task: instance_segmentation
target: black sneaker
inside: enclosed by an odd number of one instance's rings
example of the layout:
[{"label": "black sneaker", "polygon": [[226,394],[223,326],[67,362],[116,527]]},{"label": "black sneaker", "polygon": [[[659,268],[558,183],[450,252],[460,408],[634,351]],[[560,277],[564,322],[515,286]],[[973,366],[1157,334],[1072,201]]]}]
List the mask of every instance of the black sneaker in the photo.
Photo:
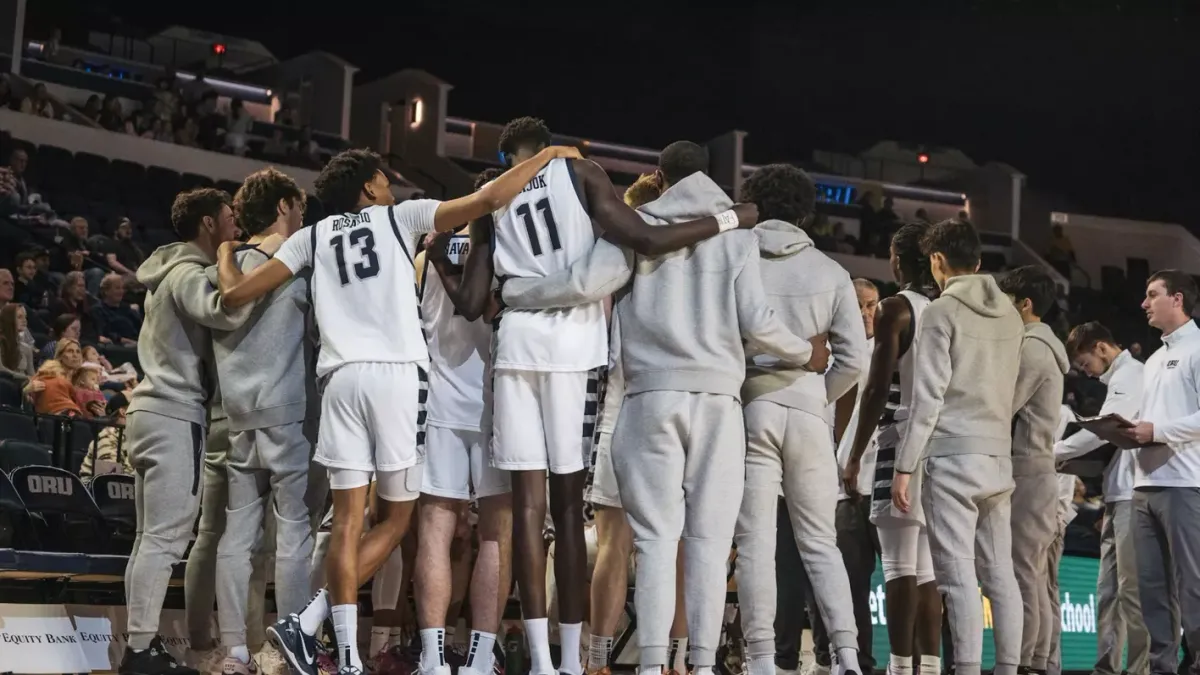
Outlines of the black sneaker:
[{"label": "black sneaker", "polygon": [[316,663],[317,653],[317,643],[315,637],[307,635],[302,631],[299,617],[294,613],[278,620],[275,624],[267,628],[267,635],[271,642],[282,655],[296,675],[319,675]]},{"label": "black sneaker", "polygon": [[151,643],[149,649],[137,652],[127,646],[121,663],[118,670],[119,675],[200,675],[199,671],[179,664],[176,660],[164,647],[160,638],[156,637]]}]

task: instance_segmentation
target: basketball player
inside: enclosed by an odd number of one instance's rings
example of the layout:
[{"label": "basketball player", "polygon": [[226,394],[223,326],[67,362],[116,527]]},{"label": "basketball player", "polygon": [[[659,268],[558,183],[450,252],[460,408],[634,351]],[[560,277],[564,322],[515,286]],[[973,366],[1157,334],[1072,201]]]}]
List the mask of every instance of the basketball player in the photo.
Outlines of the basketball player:
[{"label": "basketball player", "polygon": [[[214,332],[214,353],[230,430],[230,447],[227,459],[228,495],[226,526],[218,547],[216,571],[218,617],[222,644],[228,652],[221,671],[226,675],[249,675],[255,671],[246,642],[246,602],[250,592],[251,556],[258,542],[268,505],[274,515],[276,606],[284,616],[301,611],[311,591],[309,567],[313,549],[313,534],[306,497],[311,445],[303,433],[313,351],[308,340],[308,287],[306,274],[268,296],[242,328],[231,332]],[[302,227],[306,196],[291,178],[270,167],[250,175],[233,199],[240,226],[250,239],[234,251],[237,264],[244,274],[271,259],[258,246],[270,235],[290,236]]]},{"label": "basketball player", "polygon": [[138,342],[139,357],[145,376],[131,396],[126,429],[131,463],[136,472],[139,530],[125,575],[128,610],[128,643],[119,670],[129,675],[195,675],[198,671],[178,665],[156,636],[172,566],[180,560],[189,542],[201,502],[201,467],[205,456],[208,402],[216,395],[210,330],[236,330],[250,314],[250,308],[228,314],[221,308],[220,297],[205,275],[205,268],[214,262],[218,246],[233,239],[237,230],[228,193],[213,189],[201,189],[178,194],[171,210],[172,226],[183,241],[158,248],[138,270],[138,279],[147,289],[146,316]]},{"label": "basketball player", "polygon": [[[1137,565],[1133,539],[1133,451],[1119,449],[1104,471],[1103,493],[1105,512],[1101,530],[1101,547],[1097,606],[1097,661],[1093,671],[1098,675],[1119,675],[1123,670],[1135,675],[1144,675],[1148,671],[1149,637],[1143,621],[1137,586]],[[1099,415],[1117,414],[1130,421],[1138,417],[1142,395],[1144,366],[1126,350],[1122,350],[1109,330],[1099,322],[1088,322],[1075,327],[1070,333],[1066,344],[1068,353],[1082,372],[1101,381],[1108,388]],[[1055,460],[1065,461],[1098,449],[1106,443],[1088,430],[1081,430],[1055,445]],[[1123,660],[1126,648],[1129,656]]]},{"label": "basketball player", "polygon": [[1050,654],[1053,622],[1060,620],[1051,613],[1047,594],[1050,554],[1058,531],[1057,486],[1053,448],[1063,397],[1064,377],[1070,368],[1065,348],[1042,318],[1054,308],[1057,287],[1047,273],[1033,266],[1023,266],[1010,271],[1000,282],[1000,288],[1011,298],[1025,326],[1020,367],[1013,407],[1014,414],[1012,460],[1015,488],[1012,494],[1012,560],[1024,607],[1020,665],[1036,672],[1045,672]]},{"label": "basketball player", "polygon": [[1011,538],[1012,442],[1013,405],[1024,330],[1019,314],[991,276],[979,273],[980,245],[978,234],[969,223],[951,220],[931,226],[922,238],[922,252],[929,257],[931,272],[942,293],[924,309],[916,323],[911,404],[895,456],[892,503],[901,515],[915,513],[915,483],[921,481],[920,496],[938,589],[944,595],[952,623],[956,675],[980,675],[983,621],[979,589],[991,600],[995,644],[995,675],[1015,675],[1020,659],[1021,627],[1020,591],[1013,574]]},{"label": "basketball player", "polygon": [[734,538],[738,548],[737,582],[749,675],[774,675],[776,596],[775,550],[778,494],[782,490],[801,557],[834,651],[837,675],[861,672],[857,656],[857,636],[846,569],[838,550],[835,518],[839,480],[828,407],[854,386],[867,358],[866,339],[851,277],[840,265],[816,249],[802,227],[812,217],[817,190],[808,175],[792,165],[778,164],[760,167],[744,182],[741,195],[758,205],[763,221],[754,229],[761,258],[762,283],[769,305],[789,330],[798,335],[827,334],[833,353],[832,365],[823,376],[769,356],[756,356],[747,366],[741,393],[745,406],[746,456],[745,488]]},{"label": "basketball player", "polygon": [[[579,652],[587,580],[582,501],[586,475],[585,468],[599,383],[594,371],[607,363],[607,332],[602,301],[593,301],[552,312],[512,311],[499,315],[493,352],[494,466],[513,472],[515,570],[531,655],[531,673],[542,675],[555,673],[550,654],[545,591],[545,552],[542,533],[546,512],[546,470],[550,472],[550,510],[556,533],[555,577],[558,589],[562,662],[557,670],[572,675],[582,674]],[[490,292],[489,263],[498,277],[543,278],[586,256],[594,243],[593,221],[619,244],[651,255],[685,247],[734,227],[750,227],[756,219],[754,207],[742,205],[668,227],[650,227],[619,198],[603,170],[593,162],[552,162],[509,207],[494,213],[494,242],[484,243],[486,229],[475,229],[464,282],[470,306],[458,307],[467,318],[479,315]],[[509,123],[501,137],[500,151],[518,162],[550,143],[550,132],[540,120],[522,117]],[[483,254],[492,258],[491,262],[470,263]]]},{"label": "basketball player", "polygon": [[[668,664],[670,628],[674,614],[675,565],[680,538],[683,534],[686,606],[691,665],[700,673],[710,673],[715,664],[725,598],[727,562],[736,516],[727,504],[740,502],[743,484],[727,477],[743,474],[745,438],[739,394],[745,374],[744,339],[791,362],[806,362],[815,370],[823,370],[828,356],[822,335],[811,344],[788,331],[767,305],[760,278],[757,239],[736,233],[698,244],[682,254],[637,260],[632,289],[615,302],[614,321],[619,327],[625,396],[613,436],[612,459],[623,502],[632,526],[638,559],[635,600],[642,671],[657,673]],[[668,184],[660,198],[643,206],[640,212],[655,231],[696,214],[719,212],[732,204],[721,188],[703,173],[709,161],[703,147],[680,141],[664,150],[664,156],[679,153],[681,176],[665,175]],[[605,282],[630,278],[625,255],[608,255],[615,247],[601,243],[568,276],[581,280]],[[505,283],[504,298],[531,291],[529,280],[511,280]],[[562,281],[542,280],[547,288]],[[601,260],[614,264],[604,270]]]},{"label": "basketball player", "polygon": [[[937,292],[928,260],[921,251],[921,239],[928,226],[921,223],[903,225],[891,239],[890,259],[893,276],[902,290],[881,302],[875,317],[873,355],[844,475],[844,488],[853,500],[864,499],[870,506],[870,522],[876,526],[888,600],[886,607],[890,654],[887,670],[892,675],[912,675],[914,656],[919,656],[921,675],[934,675],[940,671],[940,636],[941,598],[936,587],[925,524],[918,501],[908,514],[893,507],[890,489],[894,474],[895,451],[904,434],[912,406],[915,351],[912,346],[921,315]],[[870,469],[862,472],[864,457]]]},{"label": "basketball player", "polygon": [[[421,483],[419,464],[423,450],[427,348],[421,328],[412,256],[418,237],[428,232],[450,230],[506,204],[553,158],[579,155],[574,149],[549,148],[477,193],[452,201],[412,200],[396,206],[380,156],[360,149],[339,153],[317,178],[317,195],[333,215],[287,239],[273,259],[243,275],[235,263],[233,245],[223,246],[218,264],[223,305],[234,308],[274,291],[304,269],[312,269],[310,288],[321,342],[316,374],[325,381],[316,461],[329,469],[334,508],[333,532],[327,562],[331,591],[321,590],[302,612],[284,617],[267,632],[293,668],[305,675],[315,675],[313,634],[327,616],[333,615],[342,675],[360,675],[363,666],[357,648],[357,590],[386,560],[407,530]],[[377,524],[363,535],[363,519],[372,472],[382,505]]]},{"label": "basketball player", "polygon": [[[441,234],[454,250],[446,256],[447,242],[434,241],[426,251],[420,307],[429,344],[431,367],[426,456],[420,502],[417,558],[414,582],[418,626],[422,640],[421,673],[449,674],[445,646],[453,583],[451,546],[457,530],[465,528],[465,503],[473,497],[478,501],[478,555],[470,580],[471,633],[466,666],[458,671],[463,675],[491,675],[494,656],[493,649],[511,582],[510,570],[512,519],[511,487],[508,474],[492,466],[489,440],[483,432],[486,400],[490,393],[484,386],[491,350],[491,317],[487,316],[470,321],[458,314],[453,301],[468,253],[468,234]],[[501,175],[498,169],[482,172],[476,179],[475,190]]]}]

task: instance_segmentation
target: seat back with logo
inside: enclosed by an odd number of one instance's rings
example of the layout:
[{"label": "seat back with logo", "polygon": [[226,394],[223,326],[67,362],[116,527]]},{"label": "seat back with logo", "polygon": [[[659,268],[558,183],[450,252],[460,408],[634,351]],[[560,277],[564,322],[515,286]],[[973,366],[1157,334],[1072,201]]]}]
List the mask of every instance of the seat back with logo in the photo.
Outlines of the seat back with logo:
[{"label": "seat back with logo", "polygon": [[32,532],[26,510],[23,502],[6,473],[0,472],[0,548],[12,548],[23,549],[36,548],[36,542],[32,541]]},{"label": "seat back with logo", "polygon": [[135,480],[132,476],[117,474],[95,476],[89,484],[91,494],[112,535],[110,553],[127,556],[131,551],[136,534],[137,523],[135,493]]},{"label": "seat back with logo", "polygon": [[25,505],[43,548],[50,551],[80,553],[105,553],[105,540],[107,536],[102,516],[87,489],[79,478],[67,471],[50,466],[26,466],[14,470],[10,475],[12,483]]},{"label": "seat back with logo", "polygon": [[30,465],[52,465],[52,452],[49,447],[40,443],[17,440],[1,440],[0,445],[0,471],[10,472],[19,467]]}]

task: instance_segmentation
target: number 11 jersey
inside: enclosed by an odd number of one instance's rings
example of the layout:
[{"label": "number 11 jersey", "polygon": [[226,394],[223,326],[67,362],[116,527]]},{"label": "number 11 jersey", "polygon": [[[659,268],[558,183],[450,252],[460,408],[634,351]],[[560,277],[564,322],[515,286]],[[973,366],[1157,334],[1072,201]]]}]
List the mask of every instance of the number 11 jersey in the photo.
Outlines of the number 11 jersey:
[{"label": "number 11 jersey", "polygon": [[[493,259],[496,276],[521,278],[544,277],[568,268],[576,261],[589,253],[595,242],[592,220],[580,201],[574,182],[571,159],[553,159],[512,202],[494,213]],[[593,302],[569,308],[545,311],[507,310],[498,318],[493,356],[493,368],[557,372],[585,371],[607,364],[607,331],[602,302]]]},{"label": "number 11 jersey", "polygon": [[312,267],[310,286],[320,343],[316,373],[319,378],[351,362],[416,363],[428,362],[428,351],[419,312],[412,253],[419,238],[434,229],[434,219],[440,200],[410,200],[394,206],[370,206],[358,212],[328,217],[291,235],[274,256],[295,274],[306,267]]}]

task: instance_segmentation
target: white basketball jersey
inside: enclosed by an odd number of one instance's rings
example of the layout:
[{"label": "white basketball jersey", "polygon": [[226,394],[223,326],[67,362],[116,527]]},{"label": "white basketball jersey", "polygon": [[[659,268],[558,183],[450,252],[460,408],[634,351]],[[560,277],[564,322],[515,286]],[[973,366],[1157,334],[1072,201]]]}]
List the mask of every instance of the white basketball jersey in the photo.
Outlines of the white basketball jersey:
[{"label": "white basketball jersey", "polygon": [[[446,291],[439,272],[427,263],[424,275],[421,299],[421,314],[428,341],[430,364],[429,396],[426,409],[428,423],[445,428],[479,431],[484,411],[484,381],[492,336],[491,327],[482,320],[468,321],[459,315]],[[451,239],[449,262],[460,270],[469,248],[469,238],[465,235],[456,235]]]},{"label": "white basketball jersey", "polygon": [[900,385],[900,400],[899,405],[894,414],[894,419],[898,421],[907,419],[912,398],[912,392],[915,370],[916,337],[919,332],[919,322],[924,309],[932,302],[928,297],[918,292],[907,290],[902,290],[898,293],[909,302],[911,309],[911,321],[913,340],[908,349],[899,359],[898,366]]},{"label": "white basketball jersey", "polygon": [[[495,274],[500,277],[544,277],[562,270],[589,253],[595,241],[593,225],[576,192],[570,159],[555,159],[550,162],[509,205],[496,211],[493,250]],[[584,371],[607,364],[607,332],[602,301],[554,311],[505,311],[497,322],[493,360],[495,368],[543,371]]]},{"label": "white basketball jersey", "polygon": [[310,286],[320,339],[317,373],[319,378],[350,362],[410,363],[428,361],[428,353],[420,319],[412,254],[419,236],[433,230],[438,200],[412,200],[393,206],[372,206],[358,212],[331,216],[292,235],[274,256],[295,273],[305,267],[312,267]]}]

